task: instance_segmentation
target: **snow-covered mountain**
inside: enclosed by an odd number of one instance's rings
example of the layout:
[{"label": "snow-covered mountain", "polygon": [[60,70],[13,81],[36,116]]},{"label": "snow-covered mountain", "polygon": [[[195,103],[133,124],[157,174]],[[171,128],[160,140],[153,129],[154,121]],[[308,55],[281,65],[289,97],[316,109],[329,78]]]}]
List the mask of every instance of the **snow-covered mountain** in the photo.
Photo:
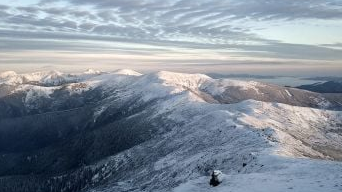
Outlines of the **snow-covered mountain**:
[{"label": "snow-covered mountain", "polygon": [[[251,81],[241,81],[226,79],[213,79],[203,74],[188,74],[163,71],[149,74],[142,74],[126,69],[107,73],[93,70],[89,70],[80,74],[65,74],[58,72],[19,74],[12,72],[0,73],[0,165],[0,191],[5,189],[23,191],[23,188],[46,191],[192,191],[340,191],[342,149],[342,114],[339,103],[318,93]],[[214,188],[209,186],[210,171],[220,169],[225,177],[222,184]]]},{"label": "snow-covered mountain", "polygon": [[342,81],[328,81],[324,82],[320,82],[312,84],[306,85],[302,85],[297,87],[297,88],[311,91],[315,92],[324,93],[342,93]]}]

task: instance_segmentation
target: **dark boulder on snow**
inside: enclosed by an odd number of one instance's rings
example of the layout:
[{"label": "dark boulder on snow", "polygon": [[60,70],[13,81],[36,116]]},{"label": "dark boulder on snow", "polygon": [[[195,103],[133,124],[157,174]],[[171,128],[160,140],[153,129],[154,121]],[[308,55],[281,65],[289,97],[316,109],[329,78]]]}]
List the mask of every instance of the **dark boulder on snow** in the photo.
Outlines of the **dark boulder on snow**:
[{"label": "dark boulder on snow", "polygon": [[217,170],[214,170],[211,175],[210,185],[214,187],[218,186],[221,182],[222,184],[223,179],[223,175],[221,171]]}]

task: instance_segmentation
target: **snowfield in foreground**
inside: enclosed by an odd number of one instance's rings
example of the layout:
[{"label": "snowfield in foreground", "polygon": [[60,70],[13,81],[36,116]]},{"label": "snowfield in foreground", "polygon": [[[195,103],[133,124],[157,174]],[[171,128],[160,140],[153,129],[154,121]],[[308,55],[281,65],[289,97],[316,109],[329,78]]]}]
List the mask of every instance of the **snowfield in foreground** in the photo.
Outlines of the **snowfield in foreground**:
[{"label": "snowfield in foreground", "polygon": [[[39,98],[55,101],[62,91],[70,95],[80,95],[100,90],[104,98],[98,101],[92,110],[94,125],[103,119],[114,110],[125,106],[125,121],[128,122],[139,117],[138,122],[147,122],[157,130],[150,139],[86,166],[99,170],[92,178],[93,186],[87,186],[83,191],[163,191],[186,192],[190,191],[241,192],[258,191],[262,192],[287,191],[304,192],[325,191],[333,192],[342,191],[342,112],[335,110],[335,103],[320,94],[307,91],[251,81],[241,81],[225,79],[213,79],[205,75],[175,73],[163,71],[144,75],[130,70],[121,70],[110,73],[88,70],[85,74],[71,75],[57,72],[43,73],[34,73],[32,77],[28,75],[21,75],[11,72],[0,75],[0,81],[7,86],[15,86],[1,95],[7,96],[21,92],[28,110],[40,108]],[[209,187],[211,170],[221,170],[225,177],[223,183],[216,187]],[[145,132],[153,132],[150,128],[140,127]],[[56,102],[51,102],[51,111]]]},{"label": "snowfield in foreground", "polygon": [[316,192],[321,191],[338,192],[342,190],[342,183],[341,185],[342,175],[341,173],[342,169],[341,163],[306,159],[279,158],[279,157],[266,155],[260,158],[259,162],[268,167],[267,169],[260,169],[250,173],[232,174],[224,175],[224,182],[215,188],[208,185],[208,177],[200,177],[196,179],[188,181],[175,188],[173,192],[185,192],[189,191],[204,192],[212,191],[215,192],[246,192],[251,191],[256,192],[275,191],[280,192],[284,191],[295,192]]}]

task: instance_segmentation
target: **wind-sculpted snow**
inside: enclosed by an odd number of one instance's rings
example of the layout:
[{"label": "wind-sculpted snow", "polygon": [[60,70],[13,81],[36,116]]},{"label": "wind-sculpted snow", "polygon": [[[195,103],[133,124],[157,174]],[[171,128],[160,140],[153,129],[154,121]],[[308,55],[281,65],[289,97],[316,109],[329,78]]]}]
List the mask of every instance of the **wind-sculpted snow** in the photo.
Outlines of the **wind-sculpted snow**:
[{"label": "wind-sculpted snow", "polygon": [[[28,185],[42,189],[62,191],[212,191],[295,191],[318,191],[316,190],[340,191],[342,187],[339,183],[342,164],[337,161],[342,160],[342,111],[325,110],[326,108],[335,109],[333,104],[322,95],[317,93],[251,81],[241,81],[225,79],[215,80],[205,75],[176,73],[163,71],[144,75],[130,70],[119,70],[111,73],[92,71],[81,74],[73,75],[75,81],[62,83],[57,86],[27,83],[18,84],[0,99],[1,109],[12,110],[13,118],[7,113],[0,113],[0,158],[0,162],[4,165],[0,169],[1,176],[13,175],[1,181],[11,188],[11,183],[22,186]],[[223,183],[216,188],[209,187],[209,176],[212,170],[221,170],[225,176]],[[35,183],[33,178],[25,180],[14,175],[46,174],[45,180]],[[61,178],[60,183],[52,182],[51,175]],[[69,180],[75,175],[79,175],[73,183]],[[22,105],[12,105],[19,100],[23,101]],[[78,183],[79,177],[89,179]],[[9,73],[4,79],[17,74]],[[33,133],[39,133],[40,137],[33,137]],[[56,125],[56,121],[61,121],[61,125]],[[11,139],[23,142],[14,143]],[[31,152],[22,152],[25,148]],[[302,173],[295,169],[303,169]]]}]

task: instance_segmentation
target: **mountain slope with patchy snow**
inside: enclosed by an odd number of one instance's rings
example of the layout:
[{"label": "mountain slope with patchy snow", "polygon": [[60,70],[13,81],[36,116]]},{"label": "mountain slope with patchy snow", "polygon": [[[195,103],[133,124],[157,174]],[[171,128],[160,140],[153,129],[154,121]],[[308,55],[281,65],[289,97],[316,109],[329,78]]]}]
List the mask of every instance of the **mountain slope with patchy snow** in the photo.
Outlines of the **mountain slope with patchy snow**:
[{"label": "mountain slope with patchy snow", "polygon": [[[236,191],[315,191],[319,189],[331,191],[341,191],[340,178],[342,151],[342,112],[327,109],[335,109],[334,103],[317,93],[251,81],[241,81],[225,79],[216,80],[201,74],[188,74],[163,71],[149,74],[142,74],[129,70],[120,70],[109,73],[89,70],[82,74],[45,73],[32,81],[18,81],[13,85],[14,80],[26,76],[9,72],[1,75],[1,86],[6,85],[8,91],[3,91],[0,103],[6,111],[0,113],[0,162],[5,162],[0,169],[0,175],[11,173],[13,180],[7,177],[4,183],[35,181],[31,177],[28,181],[16,175],[43,174],[57,176],[69,185],[58,184],[48,187],[66,191]],[[213,188],[208,185],[210,172],[215,169],[220,169],[227,178],[220,186]],[[70,183],[70,175],[91,177],[78,186],[77,179]],[[58,77],[68,77],[73,81],[60,81]],[[52,178],[46,178],[46,183],[54,183]],[[23,147],[29,149],[30,153],[22,152]],[[58,126],[54,122],[63,119]],[[37,133],[40,137],[32,137]],[[38,165],[43,164],[46,168]]]}]

